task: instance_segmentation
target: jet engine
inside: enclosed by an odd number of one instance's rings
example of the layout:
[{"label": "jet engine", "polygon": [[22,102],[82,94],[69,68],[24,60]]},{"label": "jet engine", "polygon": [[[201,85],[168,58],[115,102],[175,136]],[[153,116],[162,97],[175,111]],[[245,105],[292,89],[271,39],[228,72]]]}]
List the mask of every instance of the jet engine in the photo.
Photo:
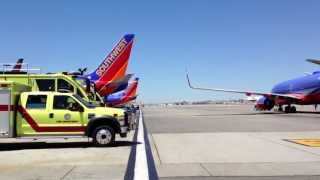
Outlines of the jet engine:
[{"label": "jet engine", "polygon": [[261,97],[257,100],[255,105],[255,109],[259,111],[271,110],[274,106],[275,104],[274,100],[270,99],[266,97],[263,96]]}]

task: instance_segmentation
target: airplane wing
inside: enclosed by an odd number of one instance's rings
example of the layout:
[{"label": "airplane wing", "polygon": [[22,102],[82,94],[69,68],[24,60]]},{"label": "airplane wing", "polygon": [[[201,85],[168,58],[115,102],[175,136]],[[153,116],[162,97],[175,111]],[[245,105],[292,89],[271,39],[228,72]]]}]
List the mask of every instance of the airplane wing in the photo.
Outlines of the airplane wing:
[{"label": "airplane wing", "polygon": [[298,100],[303,98],[302,96],[297,94],[297,95],[286,94],[270,93],[258,92],[250,91],[246,91],[232,90],[228,89],[212,88],[208,88],[196,87],[192,85],[188,75],[187,73],[186,75],[189,87],[192,89],[198,90],[213,91],[218,91],[223,92],[234,93],[245,94],[246,96],[257,95],[269,97],[278,97],[289,98],[296,99]]}]

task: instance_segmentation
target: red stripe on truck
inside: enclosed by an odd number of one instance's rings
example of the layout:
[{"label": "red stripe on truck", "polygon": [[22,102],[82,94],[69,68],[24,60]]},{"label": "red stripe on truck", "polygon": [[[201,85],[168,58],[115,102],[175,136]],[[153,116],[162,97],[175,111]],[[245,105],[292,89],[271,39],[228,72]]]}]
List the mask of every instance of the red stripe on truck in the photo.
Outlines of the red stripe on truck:
[{"label": "red stripe on truck", "polygon": [[19,112],[32,128],[37,132],[80,132],[85,130],[85,127],[83,126],[70,126],[66,127],[56,126],[38,126],[38,124],[36,122],[26,110],[26,109],[21,106],[18,106],[18,110]]},{"label": "red stripe on truck", "polygon": [[0,112],[3,111],[13,111],[14,110],[14,106],[12,105],[0,105]]},{"label": "red stripe on truck", "polygon": [[[85,131],[86,127],[82,126],[70,126],[66,127],[60,126],[39,126],[36,122],[27,111],[26,109],[21,106],[18,106],[18,111],[27,122],[30,125],[34,131],[39,132],[80,132]],[[5,105],[0,105],[0,112],[3,111],[14,111],[15,107],[16,106],[10,105],[11,106]]]}]

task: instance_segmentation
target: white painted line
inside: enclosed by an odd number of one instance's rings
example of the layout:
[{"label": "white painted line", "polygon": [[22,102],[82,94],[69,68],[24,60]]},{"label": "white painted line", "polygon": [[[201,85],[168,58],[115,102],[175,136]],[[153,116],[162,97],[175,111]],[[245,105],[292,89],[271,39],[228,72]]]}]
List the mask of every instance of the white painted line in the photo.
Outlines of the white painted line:
[{"label": "white painted line", "polygon": [[144,128],[142,114],[141,110],[140,109],[139,124],[138,130],[137,141],[141,144],[137,144],[136,153],[135,165],[134,174],[134,180],[147,180],[149,179],[149,175],[148,168],[146,152],[144,134]]}]

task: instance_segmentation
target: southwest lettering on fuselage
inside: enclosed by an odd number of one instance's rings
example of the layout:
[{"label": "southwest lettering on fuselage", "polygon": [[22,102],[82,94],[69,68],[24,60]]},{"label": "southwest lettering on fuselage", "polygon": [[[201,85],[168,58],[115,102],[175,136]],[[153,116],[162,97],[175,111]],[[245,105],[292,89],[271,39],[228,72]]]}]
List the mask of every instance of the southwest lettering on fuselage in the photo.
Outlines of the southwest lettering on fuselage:
[{"label": "southwest lettering on fuselage", "polygon": [[119,55],[124,48],[125,48],[128,43],[125,39],[122,39],[110,54],[103,62],[97,70],[96,73],[99,77],[103,75],[105,71],[109,68]]}]

